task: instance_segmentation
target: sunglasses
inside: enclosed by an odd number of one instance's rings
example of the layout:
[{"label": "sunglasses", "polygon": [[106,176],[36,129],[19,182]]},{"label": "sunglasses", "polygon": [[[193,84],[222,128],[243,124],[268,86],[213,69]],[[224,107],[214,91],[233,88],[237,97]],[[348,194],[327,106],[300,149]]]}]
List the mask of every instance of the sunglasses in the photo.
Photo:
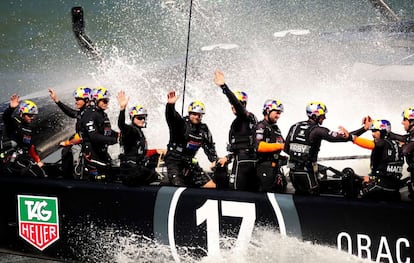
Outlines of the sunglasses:
[{"label": "sunglasses", "polygon": [[147,118],[144,116],[137,116],[135,117],[139,120],[144,120]]},{"label": "sunglasses", "polygon": [[34,118],[35,115],[33,114],[24,114],[29,118]]},{"label": "sunglasses", "polygon": [[109,102],[109,99],[103,99],[99,100],[106,104],[110,103]]},{"label": "sunglasses", "polygon": [[190,115],[195,115],[201,118],[202,116],[202,114],[200,113],[194,112],[190,112]]}]

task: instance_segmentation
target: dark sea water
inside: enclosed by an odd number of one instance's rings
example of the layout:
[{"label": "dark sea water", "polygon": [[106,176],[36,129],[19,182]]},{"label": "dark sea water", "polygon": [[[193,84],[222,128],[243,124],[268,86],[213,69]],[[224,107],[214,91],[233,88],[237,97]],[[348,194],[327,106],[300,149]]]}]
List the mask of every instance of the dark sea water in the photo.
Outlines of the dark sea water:
[{"label": "dark sea water", "polygon": [[[388,22],[368,1],[352,0],[291,0],[287,1],[271,0],[194,0],[193,4],[184,108],[191,100],[201,100],[206,104],[207,112],[204,119],[211,129],[219,154],[224,156],[228,129],[233,118],[228,102],[213,82],[213,72],[217,69],[224,71],[227,84],[234,90],[245,90],[249,96],[248,108],[260,118],[263,101],[269,98],[280,98],[286,109],[278,123],[284,136],[292,124],[305,118],[305,106],[308,101],[318,100],[326,103],[329,111],[325,125],[333,130],[340,124],[351,130],[359,127],[362,116],[369,114],[375,118],[390,119],[395,132],[402,133],[401,112],[405,107],[414,106],[414,94],[412,90],[414,78],[414,33],[358,29],[368,25],[381,25]],[[6,102],[13,92],[31,98],[48,95],[47,88],[54,87],[64,102],[73,103],[70,93],[79,85],[106,86],[113,96],[122,89],[131,97],[130,104],[142,104],[149,109],[148,127],[145,132],[150,147],[164,148],[167,142],[168,132],[163,114],[167,91],[174,88],[183,97],[183,92],[189,18],[189,1],[174,0],[126,1],[12,0],[2,0],[0,4],[0,98]],[[73,6],[83,6],[87,32],[103,58],[100,64],[91,60],[81,51],[72,32],[70,11]],[[369,153],[350,144],[333,147],[324,143],[320,156],[333,156],[355,154],[365,155]],[[414,1],[392,0],[390,4],[402,20],[414,19]],[[314,256],[320,262],[334,262],[323,258],[326,249],[313,247],[317,251],[312,255],[312,248],[304,248],[308,256]],[[0,253],[0,262],[36,262],[20,257],[10,257]],[[118,111],[116,99],[112,99],[109,114],[115,128]],[[361,174],[368,171],[368,160],[353,164]],[[132,262],[120,255],[118,262]],[[292,255],[279,262],[291,262]],[[339,168],[350,164],[335,163]],[[176,107],[180,112],[182,105],[181,100]],[[304,259],[296,254],[297,263]],[[357,262],[344,256],[345,261]],[[119,150],[112,147],[114,155]]]}]

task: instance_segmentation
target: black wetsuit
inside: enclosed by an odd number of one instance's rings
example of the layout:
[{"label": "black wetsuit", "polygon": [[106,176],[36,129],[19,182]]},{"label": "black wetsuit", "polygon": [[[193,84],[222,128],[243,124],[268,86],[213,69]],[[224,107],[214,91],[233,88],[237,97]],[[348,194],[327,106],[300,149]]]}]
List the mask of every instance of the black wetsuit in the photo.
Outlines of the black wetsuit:
[{"label": "black wetsuit", "polygon": [[[280,156],[281,150],[273,152],[261,152],[260,153],[258,149],[257,175],[259,182],[259,191],[268,192],[284,192],[286,189],[287,182],[282,170],[281,171],[281,167],[286,159]],[[278,126],[276,123],[272,124],[265,120],[263,120],[258,123],[256,131],[256,136],[257,148],[261,142],[270,143],[277,143],[282,144],[284,143],[284,139]]]},{"label": "black wetsuit", "polygon": [[396,140],[391,140],[386,138],[375,141],[375,146],[371,154],[371,173],[370,175],[371,181],[363,190],[363,197],[373,199],[398,200],[400,199],[400,195],[399,191],[400,185],[400,179],[402,175],[404,160],[402,153],[402,148]]},{"label": "black wetsuit", "polygon": [[[74,166],[76,166],[79,162],[80,145],[75,146],[71,145],[62,149],[61,157],[62,155],[62,170],[64,178],[73,178]],[[81,119],[84,114],[85,110],[87,106],[86,105],[78,110],[72,108],[68,106],[60,101],[59,100],[56,104],[62,111],[64,113],[71,118],[76,118],[75,131],[76,133],[80,134],[81,128]],[[73,135],[68,139],[70,140],[75,136]]]},{"label": "black wetsuit", "polygon": [[233,161],[232,171],[229,177],[229,185],[230,189],[234,189],[252,191],[257,191],[259,184],[256,175],[256,164],[257,160],[255,136],[257,120],[253,113],[247,111],[246,109],[229,88],[224,83],[221,87],[224,93],[235,110],[236,117],[232,123],[229,134],[229,145],[228,149],[230,153],[228,156],[229,161]]},{"label": "black wetsuit", "polygon": [[23,121],[23,118],[19,116],[12,116],[16,108],[7,107],[3,114],[3,119],[5,131],[3,141],[4,142],[9,140],[15,142],[16,146],[11,149],[8,149],[6,159],[4,159],[6,171],[16,174],[27,176],[45,177],[46,176],[43,170],[36,163],[40,161],[40,157],[38,155],[34,144],[33,143],[33,133],[31,125]]},{"label": "black wetsuit", "polygon": [[389,136],[389,138],[394,140],[394,139],[404,143],[402,147],[402,153],[405,158],[406,161],[408,166],[408,170],[410,173],[411,177],[411,181],[413,182],[414,176],[414,130],[410,130],[407,134],[403,135],[399,135],[391,132]]},{"label": "black wetsuit", "polygon": [[[309,120],[296,123],[290,129],[286,138],[285,150],[290,156],[289,164],[290,170],[290,177],[297,193],[304,194],[319,194],[318,171],[317,159],[322,140],[325,140],[331,142],[346,142],[351,140],[352,136],[350,135],[349,138],[345,138],[339,134],[324,127],[319,126],[314,120],[310,119]],[[366,131],[362,128],[350,133],[356,135],[360,135]]]},{"label": "black wetsuit", "polygon": [[81,130],[81,119],[85,110],[87,107],[86,105],[80,109],[78,110],[72,108],[66,105],[60,101],[59,100],[56,104],[63,112],[64,113],[71,118],[76,118],[76,122],[75,129],[76,133],[79,133]]},{"label": "black wetsuit", "polygon": [[193,159],[200,147],[203,149],[208,159],[212,162],[217,160],[217,155],[212,136],[206,124],[202,123],[195,125],[190,122],[189,117],[183,118],[175,109],[175,104],[171,104],[167,103],[166,108],[166,118],[169,129],[170,137],[165,158],[165,162],[167,169],[168,177],[164,177],[162,184],[166,185],[170,184],[178,186],[193,186],[198,187],[202,186],[212,179],[206,174],[202,170],[198,163],[193,162]]},{"label": "black wetsuit", "polygon": [[147,149],[147,143],[146,138],[141,128],[133,124],[133,123],[129,125],[125,124],[125,110],[121,110],[118,119],[118,126],[121,132],[121,145],[123,148],[123,153],[120,154],[120,162],[121,176],[124,183],[131,185],[138,185],[149,184],[157,180],[157,175],[154,169],[150,169],[148,166]]},{"label": "black wetsuit", "polygon": [[83,117],[81,119],[81,136],[83,141],[82,144],[82,152],[85,163],[85,174],[86,179],[91,179],[96,178],[96,176],[106,175],[110,167],[111,158],[108,152],[108,145],[112,145],[118,143],[118,133],[111,129],[111,125],[108,116],[103,110],[93,106],[88,106],[85,110]]},{"label": "black wetsuit", "polygon": [[404,143],[402,147],[402,153],[405,158],[406,162],[408,166],[407,170],[410,174],[411,185],[410,183],[409,185],[409,189],[411,193],[410,196],[411,199],[414,199],[414,191],[413,187],[414,183],[414,130],[410,130],[406,135],[401,135],[395,134],[391,132],[389,136],[389,138],[397,140]]},{"label": "black wetsuit", "polygon": [[402,147],[402,153],[405,157],[406,161],[408,165],[408,170],[410,173],[411,179],[411,183],[414,184],[414,130],[411,130],[408,134],[407,138],[404,145]]}]

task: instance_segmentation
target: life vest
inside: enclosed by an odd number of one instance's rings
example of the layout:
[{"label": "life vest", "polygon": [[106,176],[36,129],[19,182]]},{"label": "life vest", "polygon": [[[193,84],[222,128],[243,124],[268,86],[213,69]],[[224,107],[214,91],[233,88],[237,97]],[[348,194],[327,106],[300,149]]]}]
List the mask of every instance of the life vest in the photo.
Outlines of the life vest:
[{"label": "life vest", "polygon": [[194,157],[200,147],[202,147],[204,142],[209,140],[209,131],[207,125],[201,122],[199,125],[193,125],[187,116],[184,118],[186,127],[185,128],[184,139],[185,143],[181,144],[173,143],[167,147],[171,150],[178,152],[180,155],[183,154],[187,157]]},{"label": "life vest", "polygon": [[[3,153],[5,157],[4,161],[10,160],[12,163],[14,158],[24,158],[29,160],[32,159],[37,162],[41,160],[40,159],[36,152],[32,137],[33,133],[32,129],[30,124],[24,122],[21,116],[11,116],[14,109],[12,108],[7,108],[2,118],[7,117],[3,120],[5,123],[5,133],[3,139],[3,149],[7,144],[11,145],[11,149],[7,150],[5,148]],[[15,142],[15,146],[13,142]],[[10,158],[6,158],[9,156]]]},{"label": "life vest", "polygon": [[[92,107],[88,108],[89,112],[88,111],[89,116],[86,117],[89,119],[85,119],[81,118],[81,126],[85,124],[87,132],[90,132],[95,131],[105,136],[112,136],[112,130],[110,121],[107,114],[102,110],[98,110],[94,107],[90,106]],[[89,136],[85,136],[85,132],[81,130],[81,137],[85,139],[84,140],[89,142],[90,140]],[[93,114],[95,116],[93,124],[90,118]]]},{"label": "life vest", "polygon": [[18,148],[22,149],[24,152],[28,152],[29,149],[32,143],[32,136],[33,132],[30,126],[24,123],[20,117],[16,116],[12,118],[15,124],[15,130],[11,131],[10,138],[8,138],[16,142],[18,146]]},{"label": "life vest", "polygon": [[[279,128],[276,124],[271,125],[268,121],[264,120],[260,122],[259,122],[257,126],[256,135],[256,139],[258,143],[261,141],[268,143],[284,143],[284,139]],[[273,161],[281,151],[280,149],[280,151],[269,153],[258,153],[258,155],[259,159],[263,161],[266,160],[271,160]]]},{"label": "life vest", "polygon": [[80,133],[82,128],[82,123],[81,121],[87,107],[85,107],[81,109],[76,116],[76,122],[75,129],[76,133]]},{"label": "life vest", "polygon": [[[409,167],[410,172],[414,172],[414,152],[412,151],[406,155],[406,161]],[[413,143],[414,141],[414,131],[410,131],[409,136],[407,138],[406,143]]]},{"label": "life vest", "polygon": [[[84,156],[87,161],[91,160],[96,161],[102,163],[109,163],[111,159],[110,155],[108,153],[108,145],[114,144],[117,140],[112,131],[110,122],[108,117],[106,113],[102,110],[96,108],[92,106],[85,109],[85,113],[81,120],[82,126],[81,132],[80,134],[83,140],[82,145],[82,151],[84,154]],[[95,133],[104,136],[95,137],[92,143],[91,136]],[[103,137],[109,137],[107,138],[101,138]]]},{"label": "life vest", "polygon": [[376,148],[373,149],[371,157],[371,167],[372,169],[371,174],[374,176],[385,176],[394,178],[399,179],[402,177],[403,166],[404,162],[404,158],[402,154],[402,149],[400,145],[396,140],[384,139],[385,143],[385,148],[380,150],[382,151],[377,153]]},{"label": "life vest", "polygon": [[134,125],[131,125],[132,129],[132,133],[128,133],[129,138],[124,138],[124,136],[121,137],[120,145],[124,150],[124,154],[125,158],[130,159],[134,159],[137,163],[143,161],[147,151],[147,142],[142,130]]},{"label": "life vest", "polygon": [[288,153],[292,162],[301,163],[306,164],[306,165],[316,161],[316,157],[320,147],[320,145],[312,145],[310,142],[309,136],[312,130],[318,126],[317,124],[312,124],[307,121],[296,123],[292,129],[292,133],[288,135],[289,146]]},{"label": "life vest", "polygon": [[257,121],[256,117],[251,113],[249,112],[246,117],[237,117],[233,122],[230,129],[229,136],[229,144],[228,151],[236,153],[242,151],[240,150],[245,150],[254,152],[255,150],[256,140],[255,140]]}]

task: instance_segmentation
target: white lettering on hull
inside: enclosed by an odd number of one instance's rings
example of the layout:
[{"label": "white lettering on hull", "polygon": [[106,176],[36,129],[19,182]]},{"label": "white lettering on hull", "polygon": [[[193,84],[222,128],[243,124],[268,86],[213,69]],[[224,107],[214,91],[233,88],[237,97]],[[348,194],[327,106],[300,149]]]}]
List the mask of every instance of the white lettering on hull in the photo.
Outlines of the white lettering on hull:
[{"label": "white lettering on hull", "polygon": [[[403,259],[402,250],[410,248],[410,242],[405,238],[398,238],[394,244],[390,243],[387,238],[388,237],[382,236],[380,238],[378,248],[373,247],[371,238],[365,234],[356,234],[356,255],[360,258],[364,258],[375,259],[375,262],[385,262],[394,263],[394,258],[397,263],[411,263],[411,257],[405,257]],[[345,232],[340,232],[337,237],[337,246],[338,250],[345,251],[350,254],[353,254],[352,241],[353,241],[351,235]],[[395,255],[392,254],[390,246],[394,245],[395,249]],[[377,254],[373,257],[372,253],[376,253]]]}]

